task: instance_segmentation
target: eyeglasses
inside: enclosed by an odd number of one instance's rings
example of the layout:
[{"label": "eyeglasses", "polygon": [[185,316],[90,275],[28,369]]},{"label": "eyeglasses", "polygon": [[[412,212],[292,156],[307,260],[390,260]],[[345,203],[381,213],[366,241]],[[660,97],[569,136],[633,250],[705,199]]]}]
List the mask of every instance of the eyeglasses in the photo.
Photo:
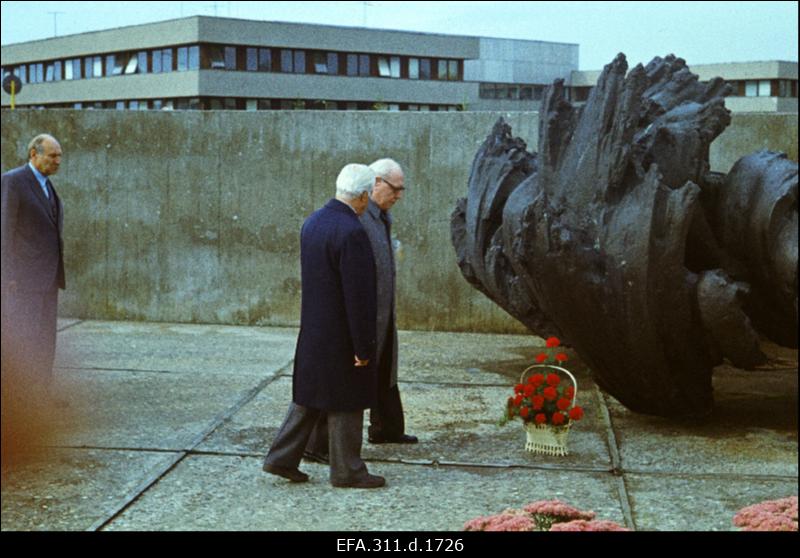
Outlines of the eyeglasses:
[{"label": "eyeglasses", "polygon": [[405,186],[399,186],[401,187],[396,186],[384,178],[383,177],[379,177],[381,181],[382,181],[388,185],[394,192],[400,192],[405,190]]}]

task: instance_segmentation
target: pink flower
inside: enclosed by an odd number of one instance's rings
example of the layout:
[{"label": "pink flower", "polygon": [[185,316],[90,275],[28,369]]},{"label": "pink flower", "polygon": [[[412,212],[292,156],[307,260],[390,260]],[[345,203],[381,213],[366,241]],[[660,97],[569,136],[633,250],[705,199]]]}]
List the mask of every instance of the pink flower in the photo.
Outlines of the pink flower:
[{"label": "pink flower", "polygon": [[533,520],[525,513],[517,510],[508,510],[498,515],[477,518],[466,523],[464,527],[464,531],[535,531],[536,525]]},{"label": "pink flower", "polygon": [[733,524],[745,531],[798,531],[798,496],[793,496],[786,498],[764,502],[741,509],[734,517]]},{"label": "pink flower", "polygon": [[611,521],[601,520],[592,521],[580,520],[572,520],[574,521],[556,523],[550,528],[550,532],[571,532],[594,531],[631,531]]}]

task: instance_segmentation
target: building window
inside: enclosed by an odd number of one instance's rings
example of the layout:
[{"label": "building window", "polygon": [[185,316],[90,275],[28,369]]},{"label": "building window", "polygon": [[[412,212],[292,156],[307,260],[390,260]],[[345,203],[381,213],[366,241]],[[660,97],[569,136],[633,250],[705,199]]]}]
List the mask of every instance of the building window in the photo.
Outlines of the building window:
[{"label": "building window", "polygon": [[358,56],[355,54],[347,54],[347,61],[346,76],[358,76]]},{"label": "building window", "polygon": [[152,53],[152,73],[167,73],[172,71],[172,49],[170,48],[155,50]]},{"label": "building window", "polygon": [[456,60],[448,60],[448,79],[456,82],[459,78],[459,62]]},{"label": "building window", "polygon": [[332,53],[327,53],[327,59],[328,73],[331,75],[339,75],[339,58],[337,53],[330,52]]},{"label": "building window", "polygon": [[149,69],[148,62],[148,55],[147,51],[141,51],[137,53],[138,63],[138,73],[144,74],[148,73]]},{"label": "building window", "polygon": [[313,55],[313,62],[314,72],[318,74],[329,74],[328,61],[328,57],[326,53],[318,52],[314,52]]},{"label": "building window", "polygon": [[438,60],[438,65],[437,80],[448,80],[448,62],[445,60]]},{"label": "building window", "polygon": [[62,61],[56,61],[47,64],[45,71],[45,81],[62,81]]},{"label": "building window", "polygon": [[371,75],[370,66],[370,56],[365,54],[361,54],[363,55],[359,55],[359,76],[367,77]]},{"label": "building window", "polygon": [[293,73],[293,56],[291,50],[282,49],[281,52],[281,72],[286,73]]},{"label": "building window", "polygon": [[138,65],[139,60],[137,55],[131,54],[128,59],[125,67],[124,74],[128,75],[137,73]]},{"label": "building window", "polygon": [[20,79],[23,84],[27,83],[27,66],[23,65],[18,67],[14,70],[14,75],[15,75]]},{"label": "building window", "polygon": [[419,70],[419,59],[415,58],[409,58],[408,65],[409,79],[419,79],[420,75]]},{"label": "building window", "polygon": [[[200,67],[200,47],[196,45],[189,47],[179,47],[177,51],[177,71],[198,70]],[[184,99],[179,102],[185,105],[188,101]]]},{"label": "building window", "polygon": [[258,48],[246,48],[246,71],[258,71]]},{"label": "building window", "polygon": [[294,73],[306,73],[306,54],[304,50],[295,50],[294,53]]},{"label": "building window", "polygon": [[400,58],[396,56],[389,57],[385,56],[380,56],[378,59],[378,72],[379,76],[383,77],[400,78]]},{"label": "building window", "polygon": [[225,51],[221,46],[212,45],[207,47],[208,57],[208,67],[211,69],[217,69],[224,70],[226,66]]},{"label": "building window", "polygon": [[771,96],[771,84],[769,80],[761,80],[757,81],[745,81],[745,97],[767,97]]},{"label": "building window", "polygon": [[431,80],[431,59],[419,59],[419,79],[427,80]]},{"label": "building window", "polygon": [[260,48],[259,51],[258,70],[262,72],[272,72],[272,60],[271,53],[270,49]]},{"label": "building window", "polygon": [[237,51],[236,47],[226,46],[224,50],[225,64],[225,70],[237,70]]},{"label": "building window", "polygon": [[260,110],[271,110],[272,108],[272,103],[270,99],[258,99],[257,105],[257,109]]}]

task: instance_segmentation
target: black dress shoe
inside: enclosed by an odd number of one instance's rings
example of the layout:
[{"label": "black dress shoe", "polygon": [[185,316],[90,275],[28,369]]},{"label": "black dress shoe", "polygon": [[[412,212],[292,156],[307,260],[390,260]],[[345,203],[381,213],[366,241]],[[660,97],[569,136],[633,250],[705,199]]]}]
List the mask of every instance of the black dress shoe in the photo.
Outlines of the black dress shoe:
[{"label": "black dress shoe", "polygon": [[269,464],[264,464],[262,468],[264,471],[287,479],[293,482],[305,482],[309,480],[308,475],[302,472],[297,468],[291,469]]},{"label": "black dress shoe", "polygon": [[418,443],[418,437],[411,435],[404,434],[399,437],[395,438],[388,438],[380,436],[369,436],[368,441],[373,444],[383,444],[387,443],[398,444],[413,444]]},{"label": "black dress shoe", "polygon": [[368,474],[366,476],[357,480],[344,483],[339,483],[331,481],[331,483],[334,487],[347,488],[354,488],[371,489],[383,487],[386,483],[385,478],[380,476]]},{"label": "black dress shoe", "polygon": [[306,451],[303,454],[303,458],[308,461],[314,462],[322,464],[329,464],[329,456],[325,454],[321,454],[316,452]]}]

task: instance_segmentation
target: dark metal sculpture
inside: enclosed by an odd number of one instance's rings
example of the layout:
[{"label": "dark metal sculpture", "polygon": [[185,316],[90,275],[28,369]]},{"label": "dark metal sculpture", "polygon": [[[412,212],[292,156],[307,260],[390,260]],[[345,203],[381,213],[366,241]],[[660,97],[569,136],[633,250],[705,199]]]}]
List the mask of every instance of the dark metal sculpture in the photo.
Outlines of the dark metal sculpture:
[{"label": "dark metal sculpture", "polygon": [[764,361],[757,331],[786,346],[797,346],[797,165],[778,153],[761,152],[741,159],[727,176],[709,171],[709,146],[731,121],[723,102],[730,89],[720,78],[702,85],[682,60],[671,55],[628,71],[622,53],[605,68],[585,105],[577,109],[566,101],[561,79],[547,89],[540,112],[538,155],[527,152],[525,145],[500,118],[474,159],[466,198],[459,200],[451,222],[452,238],[462,273],[470,283],[540,336],[557,335],[567,342],[591,368],[599,385],[634,411],[665,416],[705,416],[713,409],[711,370],[726,357],[739,367],[750,368]]}]

